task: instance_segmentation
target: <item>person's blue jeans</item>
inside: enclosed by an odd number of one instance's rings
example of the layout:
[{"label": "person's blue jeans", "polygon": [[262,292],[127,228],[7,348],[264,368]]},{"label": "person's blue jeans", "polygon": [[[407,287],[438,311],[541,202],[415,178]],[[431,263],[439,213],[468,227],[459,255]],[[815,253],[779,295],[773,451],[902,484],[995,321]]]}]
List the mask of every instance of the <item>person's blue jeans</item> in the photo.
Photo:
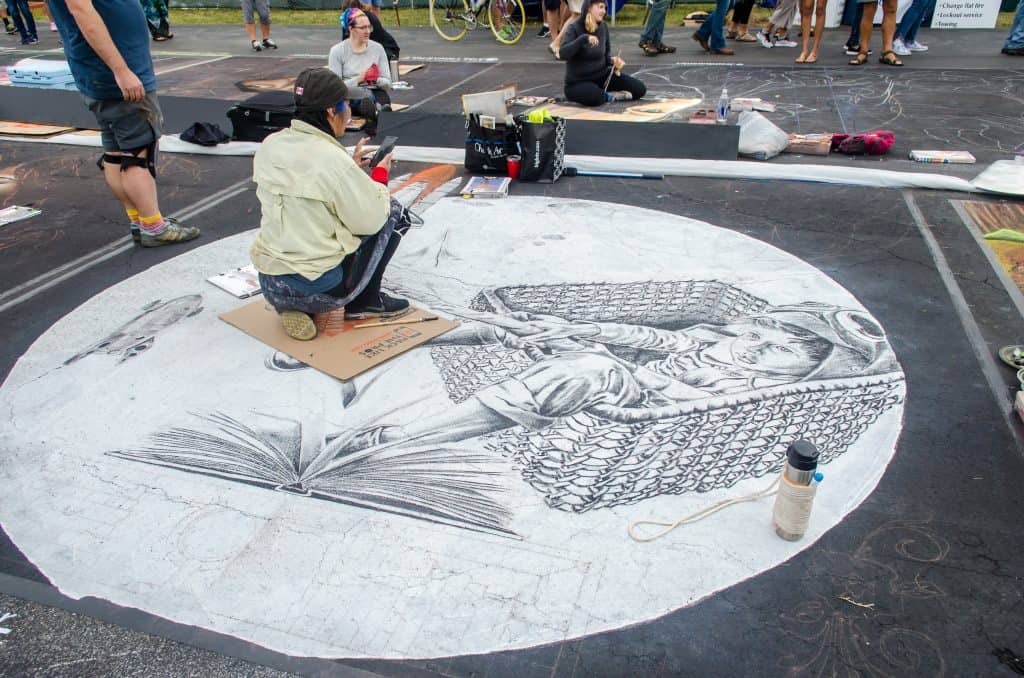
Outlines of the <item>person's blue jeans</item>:
[{"label": "person's blue jeans", "polygon": [[655,0],[652,6],[643,32],[640,37],[640,42],[651,42],[656,46],[662,44],[664,27],[667,11],[671,0]]},{"label": "person's blue jeans", "polygon": [[1009,33],[1004,44],[1004,48],[1009,49],[1017,49],[1024,48],[1024,0],[1021,0],[1018,4],[1013,22]]},{"label": "person's blue jeans", "polygon": [[914,42],[916,39],[917,32],[926,16],[932,11],[935,5],[935,0],[913,0],[912,4],[905,13],[896,29],[895,38],[899,38],[905,42]]},{"label": "person's blue jeans", "polygon": [[732,5],[734,0],[717,0],[715,10],[702,24],[696,32],[696,35],[709,41],[711,49],[719,50],[726,48],[726,43],[724,33],[724,23],[725,17]]},{"label": "person's blue jeans", "polygon": [[858,3],[854,14],[851,26],[851,32],[849,37],[845,44],[846,48],[859,49],[860,41],[860,25],[863,15],[865,4]]},{"label": "person's blue jeans", "polygon": [[6,0],[7,9],[22,40],[37,39],[37,32],[35,23],[27,0]]}]

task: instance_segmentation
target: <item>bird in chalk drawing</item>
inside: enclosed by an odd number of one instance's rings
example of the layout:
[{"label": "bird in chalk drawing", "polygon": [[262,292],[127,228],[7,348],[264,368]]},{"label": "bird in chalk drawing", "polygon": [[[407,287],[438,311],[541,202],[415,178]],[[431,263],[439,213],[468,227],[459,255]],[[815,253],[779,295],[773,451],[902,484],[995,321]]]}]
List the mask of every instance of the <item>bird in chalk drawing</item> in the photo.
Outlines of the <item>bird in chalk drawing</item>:
[{"label": "bird in chalk drawing", "polygon": [[120,355],[119,363],[146,351],[153,345],[156,335],[180,320],[198,314],[202,309],[202,295],[194,294],[179,297],[165,302],[157,300],[144,307],[142,313],[126,323],[109,335],[88,348],[65,361],[64,365],[70,364],[90,354],[97,353]]}]

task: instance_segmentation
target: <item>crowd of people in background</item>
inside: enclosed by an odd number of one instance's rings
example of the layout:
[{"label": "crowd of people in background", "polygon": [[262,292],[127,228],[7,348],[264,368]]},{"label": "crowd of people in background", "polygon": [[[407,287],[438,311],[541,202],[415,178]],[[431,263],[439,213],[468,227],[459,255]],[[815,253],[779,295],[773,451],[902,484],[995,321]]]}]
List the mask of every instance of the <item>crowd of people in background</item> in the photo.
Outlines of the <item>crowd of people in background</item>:
[{"label": "crowd of people in background", "polygon": [[[708,54],[730,56],[736,52],[727,42],[758,43],[764,48],[801,48],[794,61],[800,64],[813,64],[817,62],[824,33],[826,0],[778,0],[766,24],[760,29],[750,30],[750,16],[757,0],[717,0],[714,10],[707,15],[692,37]],[[880,63],[890,66],[903,66],[902,57],[929,49],[917,39],[918,30],[935,9],[936,0],[913,0],[897,23],[897,0],[882,0]],[[537,37],[550,38],[548,49],[558,59],[567,30],[582,19],[584,0],[542,0],[542,25]],[[851,66],[864,65],[873,52],[869,44],[877,12],[864,12],[865,7],[875,8],[878,0],[854,0],[857,10],[852,13],[850,34],[844,45]],[[258,52],[279,47],[271,37],[270,0],[240,0],[244,24],[251,49]],[[663,40],[666,19],[671,0],[649,0],[648,12],[638,46],[645,56],[675,53],[676,47],[665,44]],[[39,42],[37,27],[28,0],[5,0],[0,12],[7,35],[18,34],[24,46]],[[345,0],[343,9],[359,9],[367,16],[371,26],[372,41],[383,47],[389,61],[398,60],[398,43],[379,20],[381,0]],[[172,38],[167,0],[140,0],[152,40],[159,42]],[[1024,56],[1024,1],[1017,8],[1012,26],[1001,51],[1008,56]],[[792,39],[788,31],[798,12],[812,19],[800,22],[800,43]],[[58,29],[48,15],[45,4],[33,3],[44,13],[52,31]],[[342,19],[343,40],[349,40],[349,29]],[[260,35],[256,30],[256,17],[260,24]],[[725,23],[731,9],[731,19]]]}]

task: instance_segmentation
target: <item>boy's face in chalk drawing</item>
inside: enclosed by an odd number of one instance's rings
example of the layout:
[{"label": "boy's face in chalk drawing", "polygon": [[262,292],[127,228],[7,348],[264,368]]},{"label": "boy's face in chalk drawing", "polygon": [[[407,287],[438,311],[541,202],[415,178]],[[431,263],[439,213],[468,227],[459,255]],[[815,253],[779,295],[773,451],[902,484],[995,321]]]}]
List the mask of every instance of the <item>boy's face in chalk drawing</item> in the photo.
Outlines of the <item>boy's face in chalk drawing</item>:
[{"label": "boy's face in chalk drawing", "polygon": [[765,317],[759,317],[728,324],[716,329],[725,335],[704,351],[705,355],[719,362],[733,365],[761,373],[791,376],[804,376],[819,365],[829,346],[827,341],[806,330]]}]

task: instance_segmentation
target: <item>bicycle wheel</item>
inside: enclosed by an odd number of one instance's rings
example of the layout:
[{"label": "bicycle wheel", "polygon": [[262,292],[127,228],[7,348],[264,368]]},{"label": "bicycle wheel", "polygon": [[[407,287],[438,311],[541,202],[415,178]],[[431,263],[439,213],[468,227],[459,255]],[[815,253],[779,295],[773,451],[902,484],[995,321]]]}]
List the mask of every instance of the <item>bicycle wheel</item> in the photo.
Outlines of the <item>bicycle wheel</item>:
[{"label": "bicycle wheel", "polygon": [[488,11],[491,30],[498,41],[504,44],[511,45],[516,44],[522,36],[525,30],[525,11],[522,0],[490,0]]},{"label": "bicycle wheel", "polygon": [[469,27],[467,17],[472,17],[467,0],[430,0],[430,18],[431,24],[442,38],[449,41],[458,41],[465,35]]}]

